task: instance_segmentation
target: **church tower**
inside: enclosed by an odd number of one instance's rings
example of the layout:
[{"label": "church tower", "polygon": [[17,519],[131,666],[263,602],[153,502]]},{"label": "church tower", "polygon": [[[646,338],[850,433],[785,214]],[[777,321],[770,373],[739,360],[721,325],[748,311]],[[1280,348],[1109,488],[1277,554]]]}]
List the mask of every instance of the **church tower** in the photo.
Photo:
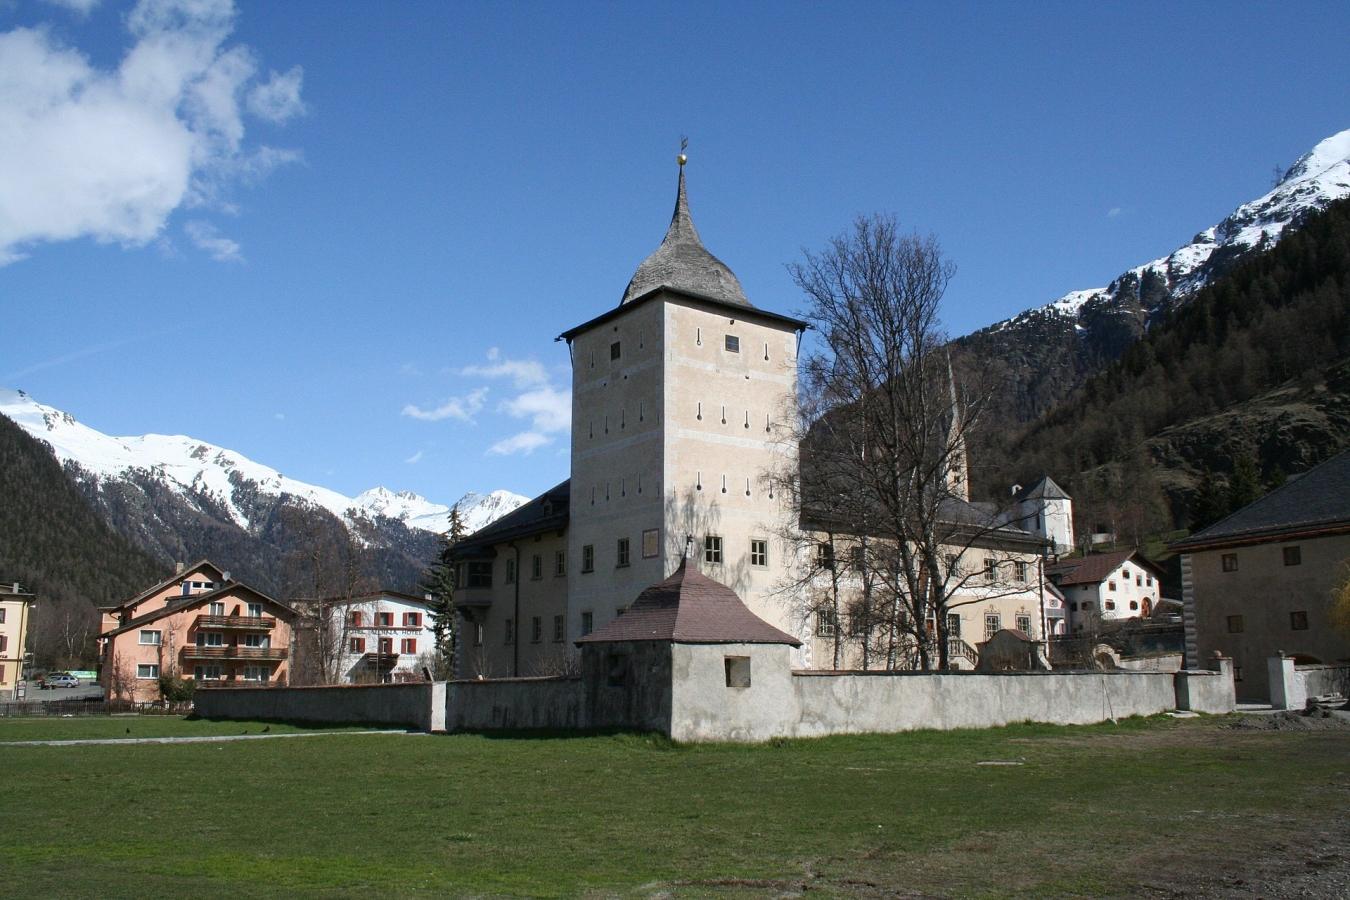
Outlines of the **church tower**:
[{"label": "church tower", "polygon": [[947,434],[943,451],[947,458],[947,469],[945,475],[947,489],[951,495],[964,501],[969,501],[969,466],[965,436],[965,424],[962,417],[957,387],[951,361],[950,353],[947,353],[947,377],[949,392],[949,406]]},{"label": "church tower", "polygon": [[685,179],[686,158],[681,153],[675,207],[664,240],[638,267],[615,308],[560,335],[570,345],[573,373],[570,517],[568,527],[568,634],[574,640],[612,620],[641,590],[675,572],[692,537],[693,559],[704,573],[734,589],[755,613],[790,633],[800,633],[803,624],[791,622],[790,605],[772,595],[789,562],[779,536],[789,519],[789,506],[773,494],[764,476],[795,456],[796,446],[784,440],[795,406],[798,338],[806,323],[752,306],[733,272],[705,248],[690,215]]}]

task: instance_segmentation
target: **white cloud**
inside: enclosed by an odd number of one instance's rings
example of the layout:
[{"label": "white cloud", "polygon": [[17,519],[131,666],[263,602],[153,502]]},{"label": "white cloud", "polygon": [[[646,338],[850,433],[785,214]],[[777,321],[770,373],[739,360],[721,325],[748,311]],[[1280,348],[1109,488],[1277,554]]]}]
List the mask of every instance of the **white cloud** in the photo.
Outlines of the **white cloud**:
[{"label": "white cloud", "polygon": [[1122,212],[1122,207],[1113,207],[1108,210],[1107,215],[1108,218],[1114,218],[1119,216]]},{"label": "white cloud", "polygon": [[535,431],[547,434],[569,430],[571,423],[571,391],[558,391],[549,384],[539,388],[525,392],[503,403],[501,408],[514,418],[530,418]]},{"label": "white cloud", "polygon": [[[158,239],[170,214],[185,205],[221,207],[231,185],[254,183],[276,167],[299,159],[297,151],[245,145],[244,111],[269,117],[295,114],[301,74],[297,68],[262,83],[256,110],[250,86],[258,83],[256,55],[246,46],[224,46],[234,26],[235,10],[231,0],[141,0],[125,18],[133,43],[114,69],[96,68],[82,51],[66,45],[45,28],[17,28],[0,33],[0,265],[20,259],[32,244],[86,238],[140,247]],[[87,4],[72,0],[65,4],[81,10]]]},{"label": "white cloud", "polygon": [[48,4],[64,8],[81,16],[87,16],[94,8],[98,6],[101,0],[45,0]]},{"label": "white cloud", "polygon": [[519,454],[528,455],[535,450],[552,442],[552,438],[534,431],[525,431],[491,445],[487,452],[492,455],[510,455]]},{"label": "white cloud", "polygon": [[438,421],[449,418],[472,423],[474,415],[482,409],[488,392],[488,388],[479,388],[462,397],[452,397],[438,407],[429,410],[425,410],[413,404],[406,404],[402,411],[402,415],[424,421]]},{"label": "white cloud", "polygon": [[419,450],[411,456],[404,460],[405,463],[410,464],[417,464],[423,457],[425,451]]},{"label": "white cloud", "polygon": [[306,111],[300,96],[304,70],[298,65],[283,74],[272,71],[268,81],[254,87],[248,96],[248,108],[255,116],[276,123],[282,123]]},{"label": "white cloud", "polygon": [[235,241],[221,235],[216,227],[210,223],[198,220],[190,220],[184,226],[185,232],[194,245],[210,254],[212,259],[222,262],[244,262],[240,245]]},{"label": "white cloud", "polygon": [[273,418],[278,421],[284,421],[286,417],[284,413],[280,412],[273,413]]},{"label": "white cloud", "polygon": [[460,369],[458,374],[471,377],[500,378],[508,377],[513,380],[515,387],[522,388],[548,383],[548,375],[543,365],[534,360],[502,359],[499,348],[493,347],[488,350],[487,355],[490,365],[469,365]]}]

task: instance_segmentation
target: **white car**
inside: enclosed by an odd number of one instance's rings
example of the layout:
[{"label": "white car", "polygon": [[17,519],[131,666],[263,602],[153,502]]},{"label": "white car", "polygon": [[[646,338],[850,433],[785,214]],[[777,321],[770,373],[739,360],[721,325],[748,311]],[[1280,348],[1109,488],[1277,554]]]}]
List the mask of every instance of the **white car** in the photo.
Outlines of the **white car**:
[{"label": "white car", "polygon": [[43,683],[43,687],[54,688],[58,688],[77,687],[81,684],[78,678],[68,673],[55,673],[48,676]]}]

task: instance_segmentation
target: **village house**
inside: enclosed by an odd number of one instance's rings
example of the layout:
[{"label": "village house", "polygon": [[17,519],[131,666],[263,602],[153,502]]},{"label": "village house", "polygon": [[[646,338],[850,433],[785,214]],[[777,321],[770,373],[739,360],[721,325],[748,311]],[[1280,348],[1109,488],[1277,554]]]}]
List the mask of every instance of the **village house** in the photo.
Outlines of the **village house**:
[{"label": "village house", "polygon": [[[689,541],[701,572],[730,588],[754,614],[794,638],[793,665],[803,669],[830,665],[841,624],[783,593],[800,571],[800,542],[784,538],[803,524],[765,474],[792,465],[797,451],[789,427],[796,405],[798,344],[806,322],[753,306],[732,271],[704,247],[690,216],[682,158],[674,213],[661,245],[639,265],[616,307],[563,333],[572,361],[571,478],[452,547],[457,569],[456,609],[464,617],[465,651],[459,655],[459,675],[490,677],[552,674],[576,667],[574,644],[623,615],[634,596],[673,573],[684,559]],[[1038,641],[1046,635],[1041,562],[1048,542],[1071,541],[1060,520],[1069,514],[1069,498],[1046,478],[1037,497],[1028,493],[1018,514],[1031,529],[1000,520],[982,505],[954,499],[951,512],[981,534],[953,563],[970,572],[951,619],[955,666],[974,667],[978,644],[1002,628],[1019,628]]]},{"label": "village house", "polygon": [[394,591],[382,590],[338,601],[330,601],[337,621],[330,624],[338,647],[336,666],[339,679],[348,683],[360,683],[420,680],[422,665],[429,665],[435,646],[435,635],[426,598]]},{"label": "village house", "polygon": [[19,683],[22,678],[26,640],[34,595],[23,590],[18,582],[0,583],[0,700],[17,699]]},{"label": "village house", "polygon": [[267,686],[287,683],[296,614],[295,610],[236,580],[205,559],[179,571],[121,604],[103,608],[103,632],[99,635],[102,684],[107,698],[147,703],[160,699],[159,677],[171,675],[203,683]]},{"label": "village house", "polygon": [[1068,627],[1072,633],[1095,630],[1104,624],[1130,619],[1147,619],[1152,616],[1161,593],[1162,570],[1133,549],[1110,553],[1094,554],[1060,560],[1047,568],[1047,575],[1068,603]]},{"label": "village house", "polygon": [[1187,667],[1192,667],[1217,651],[1233,658],[1238,699],[1253,701],[1270,701],[1269,659],[1285,656],[1301,667],[1350,662],[1350,638],[1333,630],[1329,616],[1336,592],[1350,579],[1350,450],[1324,462],[1222,520],[1171,546],[1181,555]]}]

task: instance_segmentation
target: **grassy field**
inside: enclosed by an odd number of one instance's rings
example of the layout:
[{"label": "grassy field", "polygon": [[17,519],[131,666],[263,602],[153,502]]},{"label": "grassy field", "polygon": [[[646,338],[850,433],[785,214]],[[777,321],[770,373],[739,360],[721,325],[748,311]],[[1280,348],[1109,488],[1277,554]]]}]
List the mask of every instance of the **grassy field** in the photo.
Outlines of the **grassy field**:
[{"label": "grassy field", "polygon": [[174,716],[148,715],[109,716],[60,718],[44,717],[20,718],[0,718],[0,744],[20,741],[149,738],[234,735],[268,733],[308,733],[338,730],[366,730],[359,727],[341,726],[318,728],[275,723],[195,720]]},{"label": "grassy field", "polygon": [[[1080,728],[1019,726],[995,730],[833,738],[755,746],[680,746],[642,735],[553,738],[373,734],[167,745],[0,747],[0,893],[28,896],[478,895],[777,894],[811,888],[830,894],[875,895],[897,891],[940,896],[1122,895],[1229,875],[1274,846],[1303,839],[1309,829],[1343,827],[1350,802],[1350,731],[1264,733],[1225,730],[1219,721],[1158,719]],[[181,722],[183,733],[236,733],[257,724]]]}]

